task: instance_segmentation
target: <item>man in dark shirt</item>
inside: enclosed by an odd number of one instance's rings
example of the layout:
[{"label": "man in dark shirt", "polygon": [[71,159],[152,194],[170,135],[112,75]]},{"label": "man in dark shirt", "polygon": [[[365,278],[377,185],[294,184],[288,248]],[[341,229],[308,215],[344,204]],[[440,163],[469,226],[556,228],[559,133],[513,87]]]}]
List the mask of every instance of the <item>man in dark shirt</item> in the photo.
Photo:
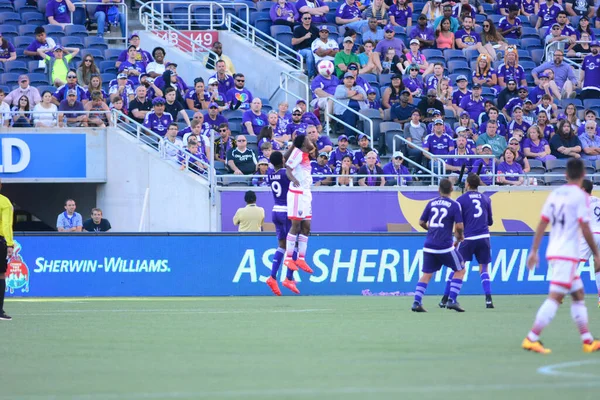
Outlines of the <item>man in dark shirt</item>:
[{"label": "man in dark shirt", "polygon": [[441,115],[445,115],[444,107],[443,103],[439,100],[437,100],[437,94],[435,89],[429,89],[427,92],[427,98],[420,101],[417,107],[421,113],[423,117],[420,122],[428,123],[433,121],[434,112],[438,109]]},{"label": "man in dark shirt", "polygon": [[87,232],[108,232],[112,228],[110,222],[106,219],[102,218],[102,210],[98,208],[93,208],[91,218],[83,222],[83,230]]},{"label": "man in dark shirt", "polygon": [[405,89],[401,92],[400,99],[400,103],[392,106],[391,111],[391,117],[393,121],[398,123],[403,124],[407,122],[411,119],[412,112],[415,108],[414,105],[409,103],[410,91]]},{"label": "man in dark shirt", "polygon": [[309,77],[316,75],[314,54],[313,53],[311,47],[314,40],[319,37],[319,32],[318,28],[311,24],[312,20],[312,16],[308,13],[304,13],[301,18],[302,24],[296,27],[293,32],[292,45],[294,49],[303,56],[305,62]]},{"label": "man in dark shirt", "polygon": [[139,85],[136,89],[136,96],[133,101],[131,101],[129,105],[130,115],[132,119],[141,124],[143,124],[145,117],[148,112],[152,110],[152,104],[151,100],[147,98],[147,89],[143,85]]},{"label": "man in dark shirt", "polygon": [[232,172],[236,175],[248,175],[252,174],[256,171],[257,159],[257,155],[251,149],[247,148],[247,138],[243,135],[238,135],[236,139],[236,147],[227,151],[227,165]]}]

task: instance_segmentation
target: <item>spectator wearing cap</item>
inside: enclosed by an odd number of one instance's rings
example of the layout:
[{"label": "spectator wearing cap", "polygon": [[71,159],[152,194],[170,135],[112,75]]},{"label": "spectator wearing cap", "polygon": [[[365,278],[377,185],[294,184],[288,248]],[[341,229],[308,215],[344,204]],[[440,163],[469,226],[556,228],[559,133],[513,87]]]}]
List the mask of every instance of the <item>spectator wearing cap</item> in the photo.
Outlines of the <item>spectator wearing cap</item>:
[{"label": "spectator wearing cap", "polygon": [[[370,137],[363,133],[358,134],[358,141],[359,149],[353,152],[353,164],[357,169],[364,165],[366,156],[370,152],[374,150],[370,145]],[[381,164],[380,160],[378,159],[377,164]]]},{"label": "spectator wearing cap", "polygon": [[217,132],[220,125],[224,124],[228,124],[228,119],[219,113],[219,108],[218,104],[213,102],[209,104],[208,108],[208,112],[204,114],[204,122],[205,128],[211,129]]},{"label": "spectator wearing cap", "polygon": [[7,62],[11,61],[16,60],[17,55],[16,54],[16,50],[12,44],[7,39],[3,37],[2,33],[0,31],[0,62]]},{"label": "spectator wearing cap", "polygon": [[518,88],[516,97],[513,97],[508,100],[502,109],[503,114],[509,121],[512,115],[512,111],[515,106],[519,106],[524,107],[525,100],[528,100],[529,91],[527,86],[523,86]]},{"label": "spectator wearing cap", "polygon": [[304,12],[301,17],[301,24],[294,29],[291,41],[293,49],[297,51],[304,58],[309,78],[316,75],[315,61],[315,57],[311,47],[313,42],[319,37],[319,30],[316,26],[312,24],[313,18],[309,12]]},{"label": "spectator wearing cap", "polygon": [[368,107],[367,106],[366,101],[367,97],[363,88],[357,85],[356,86],[354,75],[350,72],[346,72],[343,76],[343,83],[337,86],[334,96],[339,102],[334,104],[334,114],[336,115],[349,126],[344,126],[344,134],[349,137],[351,136],[355,136],[355,131],[349,128],[351,127],[355,127],[358,120],[357,114],[343,107],[343,105],[357,112]]},{"label": "spectator wearing cap", "polygon": [[439,111],[440,115],[445,114],[443,103],[437,99],[437,93],[435,89],[429,89],[427,92],[427,97],[421,100],[417,106],[422,115],[421,122],[428,123],[433,121],[433,116],[436,110]]},{"label": "spectator wearing cap", "polygon": [[215,161],[226,162],[227,154],[230,149],[236,148],[236,143],[235,139],[231,136],[231,132],[227,123],[221,123],[216,131],[220,134],[214,141],[214,157]]},{"label": "spectator wearing cap", "polygon": [[384,117],[384,112],[381,103],[381,101],[377,99],[377,93],[375,89],[371,88],[366,91],[367,95],[367,102],[368,108],[372,109],[379,110],[382,120]]},{"label": "spectator wearing cap", "polygon": [[164,72],[166,68],[165,58],[166,52],[163,47],[155,47],[152,52],[152,56],[155,61],[149,62],[146,66],[146,71],[151,78],[155,79],[161,76]]},{"label": "spectator wearing cap", "polygon": [[521,106],[516,106],[513,108],[512,121],[508,125],[508,133],[510,137],[516,129],[526,133],[531,125],[523,119],[523,110]]},{"label": "spectator wearing cap", "polygon": [[137,59],[138,52],[136,46],[130,45],[127,50],[128,58],[120,64],[119,69],[118,68],[119,73],[125,73],[134,85],[139,85],[139,77],[141,74],[146,72],[145,65],[142,61]]},{"label": "spectator wearing cap", "polygon": [[432,25],[433,29],[437,31],[443,19],[448,19],[450,23],[449,31],[452,33],[456,33],[460,26],[460,24],[457,18],[453,16],[453,9],[451,3],[446,3],[443,7],[443,14],[435,18]]},{"label": "spectator wearing cap", "polygon": [[42,47],[38,48],[38,54],[46,63],[50,78],[54,85],[57,87],[64,85],[67,81],[67,74],[69,70],[68,65],[76,54],[79,52],[79,48],[69,48],[58,45],[54,47],[53,52],[54,57],[45,54],[45,49]]},{"label": "spectator wearing cap", "polygon": [[298,134],[303,135],[307,134],[306,133],[306,129],[309,124],[302,122],[302,117],[303,113],[301,107],[295,107],[292,111],[292,117],[291,121],[287,124],[285,133],[287,137],[289,137],[292,141]]},{"label": "spectator wearing cap", "polygon": [[410,92],[413,98],[420,97],[423,91],[424,85],[423,79],[419,74],[419,65],[412,64],[407,67],[408,72],[408,76],[403,79],[403,83]]},{"label": "spectator wearing cap", "polygon": [[18,79],[19,85],[16,89],[12,90],[3,100],[7,104],[14,106],[18,105],[18,101],[23,95],[27,96],[31,105],[33,106],[37,104],[41,101],[41,97],[38,89],[30,85],[29,77],[26,74],[20,75]]},{"label": "spectator wearing cap", "polygon": [[269,162],[267,158],[263,157],[258,159],[257,167],[257,171],[254,173],[255,177],[253,177],[251,182],[252,186],[259,187],[265,187],[269,186],[268,177],[265,175],[269,174]]},{"label": "spectator wearing cap", "polygon": [[233,110],[241,109],[239,110],[245,111],[250,109],[250,105],[253,99],[252,93],[245,87],[245,83],[246,79],[242,73],[237,73],[233,76],[234,80],[234,87],[229,90],[226,95],[226,100],[229,104],[229,108]]},{"label": "spectator wearing cap", "polygon": [[[31,44],[24,50],[24,55],[31,57],[37,60],[43,60],[45,56],[45,53],[51,51],[56,45],[55,41],[51,38],[47,37],[45,29],[41,26],[35,28],[34,32],[35,38]],[[44,56],[41,56],[38,49],[42,48],[44,52]]]},{"label": "spectator wearing cap", "polygon": [[464,97],[461,101],[459,108],[462,111],[467,111],[472,119],[477,122],[481,113],[485,111],[485,105],[484,107],[485,99],[481,95],[482,91],[482,87],[478,84],[474,84],[472,87],[472,91],[471,95]]},{"label": "spectator wearing cap", "polygon": [[251,135],[256,136],[260,131],[264,127],[268,125],[268,120],[266,115],[262,111],[262,100],[258,97],[253,99],[250,109],[244,112],[242,116],[242,133]]},{"label": "spectator wearing cap", "polygon": [[361,18],[361,12],[359,8],[355,3],[355,0],[344,0],[338,8],[336,12],[335,23],[339,25],[344,25],[349,28],[351,28],[358,32],[362,32],[362,29],[369,23]]},{"label": "spectator wearing cap", "polygon": [[405,67],[408,68],[411,66],[415,65],[419,67],[419,71],[422,75],[426,75],[432,73],[434,65],[428,63],[424,54],[420,50],[420,43],[418,39],[412,39],[409,44],[409,51],[404,55],[406,59],[404,62]]},{"label": "spectator wearing cap", "polygon": [[335,55],[339,51],[339,47],[337,42],[329,37],[329,27],[326,25],[322,25],[324,26],[319,27],[319,37],[313,41],[311,45],[311,49],[314,54],[315,64],[318,68],[318,64],[323,60],[328,60],[334,62]]},{"label": "spectator wearing cap", "polygon": [[390,22],[393,26],[400,26],[408,28],[412,26],[412,21],[413,9],[407,5],[407,0],[399,0],[391,5],[388,11],[388,14]]},{"label": "spectator wearing cap", "polygon": [[219,112],[227,109],[225,98],[225,94],[221,94],[219,91],[219,83],[216,77],[212,77],[208,79],[207,84],[208,92],[210,97],[210,101],[216,103],[219,107]]},{"label": "spectator wearing cap", "polygon": [[585,57],[582,63],[579,78],[580,85],[583,90],[580,95],[581,100],[582,99],[600,98],[600,42],[595,40],[590,43],[591,53]]},{"label": "spectator wearing cap", "polygon": [[227,155],[227,165],[232,172],[237,175],[249,175],[255,172],[258,160],[256,155],[253,150],[247,148],[247,138],[243,135],[238,135],[235,142],[237,147],[228,150]]},{"label": "spectator wearing cap", "polygon": [[437,119],[441,119],[444,123],[443,122],[444,127],[444,131],[448,136],[453,137],[454,135],[454,131],[450,125],[448,123],[444,122],[444,115],[437,110],[435,110],[433,114],[433,120],[434,122],[429,123],[427,126],[427,132],[431,134],[434,130],[435,126],[435,122]]},{"label": "spectator wearing cap", "polygon": [[402,76],[399,74],[394,74],[391,78],[391,85],[384,89],[381,97],[383,110],[391,109],[392,106],[399,103],[402,91],[406,89],[402,80]]},{"label": "spectator wearing cap", "polygon": [[309,139],[314,143],[318,151],[323,151],[329,154],[333,149],[333,144],[327,135],[319,135],[318,131],[314,125],[308,125],[306,129],[306,134]]},{"label": "spectator wearing cap", "polygon": [[404,138],[412,144],[407,145],[407,154],[409,158],[418,164],[421,164],[423,153],[414,146],[423,147],[423,140],[428,136],[426,125],[421,120],[421,113],[419,109],[414,109],[412,112],[410,121],[404,125]]},{"label": "spectator wearing cap", "polygon": [[475,154],[477,146],[475,140],[479,136],[473,134],[473,128],[464,126],[460,126],[456,128],[456,136],[454,140],[455,148],[457,147],[457,141],[458,137],[463,137],[466,141],[466,147],[470,153]]},{"label": "spectator wearing cap", "polygon": [[352,52],[352,48],[354,44],[354,40],[348,36],[343,39],[343,47],[342,51],[337,52],[334,58],[335,72],[339,79],[347,72],[349,63],[355,63],[357,66],[360,62],[358,56]]},{"label": "spectator wearing cap", "polygon": [[384,39],[378,42],[375,51],[381,55],[385,55],[389,48],[394,48],[398,56],[400,56],[407,52],[408,52],[404,43],[401,39],[395,37],[395,32],[394,28],[391,24],[387,24],[384,29]]},{"label": "spectator wearing cap", "polygon": [[[454,150],[454,142],[451,136],[446,133],[444,123],[440,117],[434,120],[433,132],[423,139],[423,149],[435,156],[439,156],[451,154]],[[432,160],[431,156],[426,153],[424,155],[427,159]]]},{"label": "spectator wearing cap", "polygon": [[452,94],[451,104],[455,114],[459,115],[461,111],[459,107],[462,100],[464,98],[471,95],[472,93],[467,87],[468,81],[466,75],[460,75],[456,77],[456,82],[457,88]]},{"label": "spectator wearing cap", "polygon": [[[585,123],[588,121],[595,121],[597,118],[596,112],[594,110],[590,109],[586,109],[585,111],[584,109],[584,120],[580,122],[577,133],[579,137],[580,136],[584,134],[585,134]],[[599,126],[597,133],[599,136],[600,134],[600,128]]]},{"label": "spectator wearing cap", "polygon": [[[517,83],[513,77],[508,78],[506,87],[501,90],[498,94],[496,102],[499,109],[503,110],[509,101],[513,98],[519,97],[519,93]],[[527,96],[527,90],[525,93],[525,99]]]},{"label": "spectator wearing cap", "polygon": [[562,47],[565,47],[571,44],[569,34],[563,35],[561,27],[559,23],[554,23],[549,29],[544,39],[544,43],[547,48],[552,52],[560,48],[562,43]]},{"label": "spectator wearing cap", "polygon": [[508,147],[514,150],[516,154],[515,162],[519,164],[525,173],[529,173],[531,170],[529,162],[526,157],[525,157],[521,148],[521,144],[524,136],[524,132],[519,130],[515,130],[513,135],[508,141]]},{"label": "spectator wearing cap", "polygon": [[536,110],[531,100],[527,98],[524,102],[523,109],[523,117],[524,121],[525,121],[531,125],[533,125],[534,124],[537,117],[535,110]]},{"label": "spectator wearing cap", "polygon": [[208,56],[206,64],[206,68],[210,70],[216,70],[216,62],[220,60],[224,61],[226,65],[226,72],[228,75],[232,75],[236,73],[236,71],[232,61],[227,55],[223,54],[223,47],[220,41],[213,42],[212,51],[216,54],[216,58],[211,52]]},{"label": "spectator wearing cap", "polygon": [[498,158],[502,155],[502,153],[507,146],[507,142],[505,137],[498,134],[498,122],[494,120],[489,120],[486,125],[486,130],[484,134],[480,134],[476,142],[477,146],[486,144],[490,145],[492,149],[492,153]]},{"label": "spectator wearing cap", "polygon": [[[314,113],[307,110],[307,105],[305,99],[299,99],[296,101],[296,105],[302,112],[302,117],[301,121],[308,125],[312,125],[316,126],[320,134],[322,131],[322,126],[320,121],[318,117]],[[280,120],[283,117],[279,116]]]},{"label": "spectator wearing cap", "polygon": [[234,225],[239,225],[238,232],[261,232],[264,221],[264,208],[256,206],[256,194],[250,190],[245,193],[244,199],[247,204],[245,207],[237,210],[233,218]]},{"label": "spectator wearing cap", "polygon": [[412,177],[408,168],[403,164],[404,158],[404,154],[400,151],[395,151],[392,156],[390,162],[383,166],[382,171],[385,176],[386,185],[391,186],[397,185],[404,186],[408,182],[412,182]]},{"label": "spectator wearing cap", "polygon": [[136,88],[135,93],[135,98],[129,103],[130,117],[138,123],[143,124],[144,120],[146,116],[152,109],[152,102],[146,95],[147,92],[145,87],[141,85]]},{"label": "spectator wearing cap", "polygon": [[170,161],[177,162],[179,161],[179,155],[184,149],[184,144],[182,140],[177,136],[178,128],[177,123],[170,123],[165,136],[160,139],[158,147],[159,153],[162,158]]},{"label": "spectator wearing cap", "polygon": [[473,163],[473,158],[467,158],[455,157],[460,156],[474,155],[467,146],[467,141],[466,137],[461,135],[457,137],[455,141],[456,147],[452,153],[448,157],[445,161],[446,167],[446,171],[450,171],[450,179],[455,183],[456,183],[458,175],[462,169],[464,164],[465,168],[465,175],[470,170]]},{"label": "spectator wearing cap", "polygon": [[298,12],[294,6],[286,0],[278,0],[271,6],[270,13],[270,17],[274,25],[285,25],[293,28],[294,25],[299,16]]},{"label": "spectator wearing cap", "polygon": [[518,17],[520,9],[519,5],[515,3],[508,4],[506,0],[507,8],[502,8],[501,13],[505,16],[500,19],[498,23],[498,32],[505,38],[520,39],[522,34],[522,20]]},{"label": "spectator wearing cap", "polygon": [[539,5],[538,18],[535,27],[537,31],[542,27],[547,27],[557,22],[556,18],[559,12],[562,11],[562,7],[553,0],[546,0],[546,2]]},{"label": "spectator wearing cap", "polygon": [[226,95],[229,90],[234,87],[234,82],[233,77],[226,72],[226,63],[220,59],[216,64],[216,73],[209,78],[209,86],[211,83],[211,79],[214,78],[217,80],[218,86],[218,92],[222,95],[224,99],[226,99]]},{"label": "spectator wearing cap", "polygon": [[355,78],[355,84],[362,87],[365,91],[366,92],[367,92],[372,89],[371,85],[364,79],[359,74],[359,64],[355,62],[352,62],[348,64],[348,66],[347,72],[348,72],[352,73]]},{"label": "spectator wearing cap", "polygon": [[66,98],[67,91],[71,90],[75,90],[77,94],[77,100],[81,102],[85,106],[88,101],[88,95],[87,90],[78,84],[77,75],[75,71],[71,69],[67,75],[67,83],[58,88],[53,95],[53,100],[54,104],[59,105],[61,101]]},{"label": "spectator wearing cap", "polygon": [[569,23],[568,15],[566,11],[562,10],[557,13],[556,18],[556,22],[551,25],[546,31],[546,36],[551,35],[553,28],[556,23],[560,29],[560,35],[566,38],[566,40],[570,42],[574,42],[577,38],[577,34],[575,29]]},{"label": "spectator wearing cap", "polygon": [[[493,184],[494,179],[492,175],[493,173],[494,164],[492,162],[491,158],[477,158],[474,162],[470,172],[478,174],[480,177],[481,182],[485,185],[489,186]],[[493,154],[492,146],[488,144],[482,144],[481,147],[481,154],[488,156]]]},{"label": "spectator wearing cap", "polygon": [[71,13],[75,12],[75,5],[69,0],[49,0],[46,4],[46,11],[45,13],[49,24],[53,25],[57,25],[64,29],[66,26],[71,24]]},{"label": "spectator wearing cap", "polygon": [[340,82],[340,81],[334,73],[327,75],[319,74],[312,80],[311,87],[313,98],[311,102],[311,107],[324,111],[327,106],[330,113],[333,111],[333,102],[326,100],[330,97],[333,97]]},{"label": "spectator wearing cap", "polygon": [[59,124],[61,127],[65,127],[63,122],[65,117],[66,117],[68,127],[88,127],[88,119],[87,115],[83,114],[84,108],[83,104],[77,100],[77,94],[76,90],[72,89],[67,92],[67,98],[61,101],[58,107],[59,112],[58,117]]},{"label": "spectator wearing cap", "polygon": [[[298,0],[295,4],[297,10],[300,16],[304,16],[307,12],[312,18],[312,24],[323,24],[327,23],[326,15],[330,10],[325,1],[321,0]],[[301,23],[303,21],[296,21]]]},{"label": "spectator wearing cap", "polygon": [[[154,61],[153,57],[148,51],[144,50],[140,47],[140,38],[138,33],[134,32],[129,37],[129,45],[133,45],[137,50],[136,60],[141,61],[144,65],[148,65],[150,63]],[[128,59],[128,49],[123,50],[119,56],[115,64],[116,67],[119,68],[121,63]]]},{"label": "spectator wearing cap", "polygon": [[524,139],[522,146],[524,155],[529,158],[533,158],[545,162],[548,160],[552,160],[557,159],[551,154],[551,150],[548,141],[544,138],[544,134],[537,125],[533,125],[528,129],[527,134],[528,137]]},{"label": "spectator wearing cap", "polygon": [[377,17],[369,17],[368,20],[368,30],[362,34],[363,43],[368,40],[372,41],[372,42],[376,43],[384,39],[384,32],[382,28],[378,24]]},{"label": "spectator wearing cap", "polygon": [[174,122],[172,116],[165,112],[165,106],[166,102],[164,98],[160,97],[156,97],[152,102],[153,106],[153,110],[146,114],[143,125],[148,129],[160,136],[164,136],[165,135],[169,125]]},{"label": "spectator wearing cap", "polygon": [[332,172],[328,164],[328,152],[320,151],[316,160],[311,161],[311,174],[313,178],[313,186],[329,186],[333,183]]},{"label": "spectator wearing cap", "polygon": [[435,41],[435,34],[433,29],[427,25],[427,16],[424,14],[420,14],[418,18],[417,23],[411,30],[409,35],[409,39],[419,39],[421,49],[431,48],[434,47]]},{"label": "spectator wearing cap", "polygon": [[377,165],[378,159],[378,155],[373,151],[371,151],[366,154],[364,164],[360,167],[358,171],[358,175],[367,175],[364,177],[360,177],[358,181],[359,186],[384,186],[386,181],[382,175],[384,174],[382,168]]},{"label": "spectator wearing cap", "polygon": [[[122,38],[126,38],[126,18],[125,14],[117,4],[123,4],[125,0],[104,0],[102,4],[97,6],[94,14],[97,24],[97,37],[103,37],[105,32],[106,20],[109,19],[109,24],[114,24],[118,21],[120,28]],[[113,12],[116,15],[112,16]],[[112,18],[109,17],[110,14]]]},{"label": "spectator wearing cap", "polygon": [[334,150],[329,153],[329,159],[328,163],[332,171],[341,166],[342,160],[344,157],[349,156],[353,159],[353,151],[348,147],[349,143],[347,136],[342,134],[338,137],[337,146]]},{"label": "spectator wearing cap", "polygon": [[[576,95],[575,90],[577,87],[577,79],[574,73],[573,67],[563,61],[564,57],[564,50],[555,50],[553,57],[553,62],[546,62],[537,67],[532,70],[532,75],[536,83],[541,86],[541,82],[539,78],[544,72],[547,69],[553,70],[554,76],[554,81],[559,90],[561,90],[561,96],[568,97],[566,98]],[[544,85],[544,89],[546,89],[546,85]]]},{"label": "spectator wearing cap", "polygon": [[205,89],[205,85],[203,79],[200,77],[194,80],[194,88],[188,91],[184,98],[186,103],[187,109],[191,110],[195,112],[203,109],[207,109],[210,102],[210,95]]},{"label": "spectator wearing cap", "polygon": [[412,113],[415,108],[413,104],[409,103],[410,97],[410,92],[408,89],[404,89],[400,95],[400,99],[399,103],[392,105],[390,113],[390,118],[395,122],[399,123],[403,126],[411,119]]},{"label": "spectator wearing cap", "polygon": [[129,103],[134,99],[135,95],[135,91],[133,85],[125,73],[121,73],[117,75],[117,79],[110,82],[109,87],[109,95],[118,94],[123,100],[125,105],[129,110]]}]

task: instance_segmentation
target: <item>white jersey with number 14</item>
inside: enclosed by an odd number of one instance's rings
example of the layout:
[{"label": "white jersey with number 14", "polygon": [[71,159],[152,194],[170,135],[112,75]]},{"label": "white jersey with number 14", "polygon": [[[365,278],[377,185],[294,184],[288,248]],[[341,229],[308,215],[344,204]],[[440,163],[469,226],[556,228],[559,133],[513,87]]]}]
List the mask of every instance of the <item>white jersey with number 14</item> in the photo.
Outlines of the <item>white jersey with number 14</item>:
[{"label": "white jersey with number 14", "polygon": [[543,207],[541,218],[550,223],[551,228],[549,238],[546,254],[547,260],[569,260],[578,262],[580,258],[579,249],[579,238],[581,235],[579,221],[590,222],[589,196],[580,187],[573,185],[564,185],[551,192]]}]

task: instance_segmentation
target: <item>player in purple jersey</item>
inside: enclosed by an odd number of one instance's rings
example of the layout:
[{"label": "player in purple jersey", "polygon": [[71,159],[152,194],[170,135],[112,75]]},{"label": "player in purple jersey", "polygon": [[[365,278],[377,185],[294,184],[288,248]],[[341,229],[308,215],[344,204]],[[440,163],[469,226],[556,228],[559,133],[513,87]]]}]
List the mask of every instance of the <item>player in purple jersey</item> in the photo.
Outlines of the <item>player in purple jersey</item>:
[{"label": "player in purple jersey", "polygon": [[[423,274],[419,280],[415,292],[414,300],[411,310],[415,312],[427,312],[422,305],[422,298],[433,275],[445,265],[455,272],[454,277],[451,282],[450,294],[446,304],[446,308],[461,312],[465,312],[456,300],[462,286],[462,279],[465,273],[463,261],[455,246],[464,240],[464,229],[460,204],[450,198],[453,188],[452,182],[448,179],[442,179],[439,186],[440,197],[435,198],[428,203],[418,223],[427,233],[423,249],[423,265],[422,270]],[[456,243],[454,243],[453,232],[455,226]]]},{"label": "player in purple jersey", "polygon": [[[458,198],[457,201],[461,207],[464,226],[464,241],[459,244],[458,251],[465,262],[470,261],[475,257],[479,265],[480,278],[486,299],[486,308],[492,309],[494,306],[492,301],[490,279],[488,269],[491,259],[491,250],[489,228],[493,223],[491,203],[490,199],[486,196],[478,192],[478,188],[481,184],[479,176],[474,173],[470,173],[467,178],[466,185],[467,192]],[[448,300],[454,273],[451,273],[447,281],[446,289],[439,306],[444,309]]]},{"label": "player in purple jersey", "polygon": [[[272,220],[275,226],[278,240],[278,247],[273,258],[271,274],[266,283],[275,295],[281,296],[281,292],[278,286],[277,279],[277,274],[285,256],[286,240],[287,235],[291,227],[291,221],[287,216],[287,195],[290,184],[290,180],[287,176],[283,160],[283,156],[281,152],[273,152],[270,158],[270,162],[274,167],[275,171],[268,175],[268,182],[272,192],[274,203],[272,214]],[[293,277],[294,271],[288,268],[286,273],[286,277],[282,285],[296,293],[300,293],[295,285]]]}]

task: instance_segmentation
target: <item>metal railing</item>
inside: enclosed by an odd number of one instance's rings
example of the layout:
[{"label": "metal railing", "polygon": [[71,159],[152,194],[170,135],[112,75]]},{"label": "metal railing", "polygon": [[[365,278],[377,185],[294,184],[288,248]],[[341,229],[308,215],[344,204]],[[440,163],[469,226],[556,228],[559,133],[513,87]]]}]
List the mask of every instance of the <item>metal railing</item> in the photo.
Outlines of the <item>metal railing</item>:
[{"label": "metal railing", "polygon": [[[302,79],[295,76],[290,72],[282,71],[280,77],[279,88],[270,96],[269,101],[273,99],[279,91],[285,92],[285,100],[289,103],[289,96],[291,96],[296,100],[304,100],[308,106],[310,103],[310,89],[309,84]],[[294,92],[289,89],[290,81],[297,82],[301,87],[303,97]]]},{"label": "metal railing", "polygon": [[371,144],[375,143],[374,142],[374,129],[373,120],[361,113],[345,105],[338,100],[332,97],[327,97],[327,107],[325,107],[325,130],[327,135],[329,135],[331,131],[330,120],[333,120],[342,125],[355,132],[356,136],[366,133],[351,125],[339,118],[332,111],[330,114],[329,107],[331,102],[333,106],[337,104],[345,110],[343,111],[349,111],[354,114],[358,116],[359,119],[365,121],[369,128],[369,133],[367,134],[370,138]]},{"label": "metal railing", "polygon": [[[125,37],[105,37],[106,40],[127,40],[129,35],[128,24],[128,6],[124,3],[103,3],[98,1],[94,2],[86,1],[82,3],[73,3],[76,8],[81,8],[85,9],[88,14],[90,18],[94,19],[96,10],[99,5],[113,6],[117,6],[119,9],[119,13],[124,14],[125,26]],[[74,16],[76,11],[71,12],[71,21],[74,21]],[[105,26],[111,27],[107,18],[105,21]],[[104,35],[104,32],[101,33]]]},{"label": "metal railing", "polygon": [[[91,122],[92,119],[99,119],[105,127],[114,127],[116,122],[112,111],[98,111],[94,110],[88,111],[12,111],[0,113],[0,126],[4,128],[8,118],[11,122],[9,127],[20,128],[45,127],[49,128],[80,127],[68,124],[85,124],[81,127],[102,127],[101,125],[97,125],[95,121]],[[15,123],[19,123],[15,117],[24,115],[26,121],[21,121],[21,124],[29,123],[29,125],[19,126],[14,126]],[[80,121],[68,121],[74,118],[70,115],[83,116],[89,117]]]},{"label": "metal railing", "polygon": [[420,170],[425,172],[429,174],[428,177],[432,178],[437,178],[441,180],[445,174],[445,160],[425,150],[421,147],[413,143],[400,135],[394,135],[392,142],[393,147],[392,151],[396,151],[396,139],[398,139],[406,145],[416,149],[422,152],[422,154],[426,155],[430,158],[432,162],[432,166],[436,164],[438,172],[433,171],[433,168],[429,169],[426,167],[413,161],[405,154],[404,159],[414,166]]},{"label": "metal railing", "polygon": [[269,35],[257,29],[245,21],[231,14],[226,14],[226,24],[228,31],[237,35],[249,42],[254,46],[258,47],[296,70],[302,71],[304,67],[304,57],[293,49],[277,40]]}]

